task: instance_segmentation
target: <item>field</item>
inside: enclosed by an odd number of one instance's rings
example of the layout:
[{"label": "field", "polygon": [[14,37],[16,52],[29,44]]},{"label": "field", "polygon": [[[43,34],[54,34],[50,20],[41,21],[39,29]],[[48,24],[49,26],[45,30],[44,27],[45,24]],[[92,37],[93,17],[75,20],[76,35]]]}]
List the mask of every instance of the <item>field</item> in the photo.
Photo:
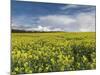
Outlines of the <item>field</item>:
[{"label": "field", "polygon": [[11,60],[12,58],[11,64],[11,68],[12,74],[20,74],[33,73],[48,72],[65,71],[83,70],[89,70],[96,69],[96,47],[95,32],[57,32],[55,33],[12,33],[12,45]]}]

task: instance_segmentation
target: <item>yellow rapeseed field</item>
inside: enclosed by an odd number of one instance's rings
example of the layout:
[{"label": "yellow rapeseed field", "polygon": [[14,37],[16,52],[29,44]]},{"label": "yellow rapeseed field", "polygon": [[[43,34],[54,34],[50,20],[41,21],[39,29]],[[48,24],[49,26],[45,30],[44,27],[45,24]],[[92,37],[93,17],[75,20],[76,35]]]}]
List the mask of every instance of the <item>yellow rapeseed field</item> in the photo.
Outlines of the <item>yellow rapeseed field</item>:
[{"label": "yellow rapeseed field", "polygon": [[96,68],[96,47],[95,32],[61,32],[51,33],[47,32],[49,33],[12,33],[12,45],[11,60],[12,58],[11,64],[11,68],[12,74],[20,74],[33,73],[48,72],[65,71],[81,70],[85,70],[94,69]]}]

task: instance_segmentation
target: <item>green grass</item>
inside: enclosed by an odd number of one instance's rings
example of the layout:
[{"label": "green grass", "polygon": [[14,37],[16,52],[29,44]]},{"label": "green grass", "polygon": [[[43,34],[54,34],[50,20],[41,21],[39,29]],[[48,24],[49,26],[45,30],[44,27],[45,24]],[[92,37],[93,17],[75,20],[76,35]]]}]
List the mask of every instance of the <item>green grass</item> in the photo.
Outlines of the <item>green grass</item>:
[{"label": "green grass", "polygon": [[23,74],[30,73],[34,73],[47,72],[64,71],[82,70],[96,69],[96,48],[95,44],[96,44],[95,36],[95,32],[57,32],[59,33],[55,32],[57,33],[12,33],[12,62],[11,66],[12,70],[12,74],[20,74],[25,73]]}]

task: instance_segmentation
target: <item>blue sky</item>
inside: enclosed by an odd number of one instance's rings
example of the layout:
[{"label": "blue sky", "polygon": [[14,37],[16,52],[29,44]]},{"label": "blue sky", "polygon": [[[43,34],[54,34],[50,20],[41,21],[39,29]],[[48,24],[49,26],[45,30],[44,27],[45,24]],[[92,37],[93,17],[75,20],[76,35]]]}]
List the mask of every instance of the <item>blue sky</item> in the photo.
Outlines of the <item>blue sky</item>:
[{"label": "blue sky", "polygon": [[96,17],[95,12],[96,8],[95,6],[83,5],[64,4],[47,3],[36,2],[32,2],[18,1],[13,0],[12,3],[11,9],[12,21],[12,27],[13,29],[30,30],[35,31],[33,30],[38,31],[38,30],[41,31],[63,31],[74,32],[95,31],[95,15]]}]

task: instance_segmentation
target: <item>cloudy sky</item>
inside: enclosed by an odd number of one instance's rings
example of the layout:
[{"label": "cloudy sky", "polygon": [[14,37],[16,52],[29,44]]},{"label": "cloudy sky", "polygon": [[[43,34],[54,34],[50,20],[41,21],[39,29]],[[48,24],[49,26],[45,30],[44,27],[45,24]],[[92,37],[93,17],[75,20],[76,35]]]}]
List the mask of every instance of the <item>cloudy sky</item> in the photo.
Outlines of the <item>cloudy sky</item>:
[{"label": "cloudy sky", "polygon": [[58,31],[75,32],[94,32],[95,30],[95,17],[96,15],[95,16],[96,11],[95,13],[96,8],[95,6],[85,5],[79,5],[65,4],[43,3],[35,2],[31,2],[17,1],[13,0],[12,3],[11,9],[12,21],[12,29],[28,30],[33,31]]}]

